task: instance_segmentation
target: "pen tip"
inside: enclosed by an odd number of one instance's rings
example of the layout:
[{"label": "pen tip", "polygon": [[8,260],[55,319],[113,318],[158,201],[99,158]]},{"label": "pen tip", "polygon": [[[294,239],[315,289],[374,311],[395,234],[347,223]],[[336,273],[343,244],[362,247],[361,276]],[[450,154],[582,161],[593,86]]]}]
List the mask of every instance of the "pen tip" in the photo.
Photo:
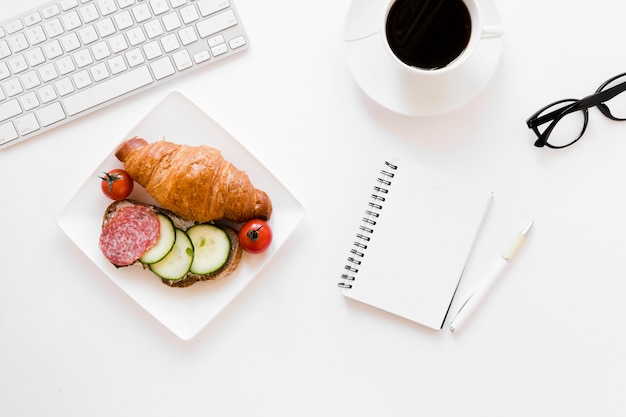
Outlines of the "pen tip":
[{"label": "pen tip", "polygon": [[534,224],[534,220],[531,220],[526,227],[522,230],[521,234],[525,236],[527,236],[530,231],[532,228]]}]

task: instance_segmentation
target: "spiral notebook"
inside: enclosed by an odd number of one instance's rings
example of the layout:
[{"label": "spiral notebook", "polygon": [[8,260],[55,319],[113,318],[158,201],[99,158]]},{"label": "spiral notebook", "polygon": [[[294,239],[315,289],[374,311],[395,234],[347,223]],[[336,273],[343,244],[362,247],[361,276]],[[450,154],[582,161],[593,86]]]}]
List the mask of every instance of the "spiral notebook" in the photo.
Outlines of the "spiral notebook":
[{"label": "spiral notebook", "polygon": [[475,184],[437,172],[401,158],[394,158],[382,164],[358,226],[339,285],[346,297],[362,302],[434,329],[442,328],[465,267],[471,249],[492,200],[492,192]]}]

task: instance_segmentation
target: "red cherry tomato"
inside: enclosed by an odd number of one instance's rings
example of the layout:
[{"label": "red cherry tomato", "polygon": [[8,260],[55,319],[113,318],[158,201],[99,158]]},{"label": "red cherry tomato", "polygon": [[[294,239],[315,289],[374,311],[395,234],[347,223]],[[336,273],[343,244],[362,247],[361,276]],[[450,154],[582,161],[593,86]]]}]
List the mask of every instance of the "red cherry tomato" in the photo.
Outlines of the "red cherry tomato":
[{"label": "red cherry tomato", "polygon": [[129,196],[133,189],[134,185],[134,181],[127,172],[121,169],[114,169],[108,172],[104,172],[102,177],[98,177],[101,179],[101,189],[106,196],[114,200],[122,200]]},{"label": "red cherry tomato", "polygon": [[254,253],[255,254],[263,252],[270,246],[273,235],[272,231],[269,225],[266,221],[258,219],[252,219],[245,223],[241,228],[238,233],[239,242],[244,250],[250,253]]}]

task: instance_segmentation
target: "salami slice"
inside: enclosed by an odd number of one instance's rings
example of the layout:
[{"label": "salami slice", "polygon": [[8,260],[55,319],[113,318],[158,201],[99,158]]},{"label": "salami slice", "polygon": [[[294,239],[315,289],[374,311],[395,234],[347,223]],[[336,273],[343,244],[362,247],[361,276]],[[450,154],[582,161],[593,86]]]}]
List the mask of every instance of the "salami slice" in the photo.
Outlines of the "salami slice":
[{"label": "salami slice", "polygon": [[103,225],[102,232],[100,237],[99,246],[105,257],[112,263],[117,266],[127,266],[132,264],[137,261],[144,252],[156,243],[160,232],[160,224],[157,215],[151,208],[142,206],[128,206],[121,207],[115,212],[115,216]]}]

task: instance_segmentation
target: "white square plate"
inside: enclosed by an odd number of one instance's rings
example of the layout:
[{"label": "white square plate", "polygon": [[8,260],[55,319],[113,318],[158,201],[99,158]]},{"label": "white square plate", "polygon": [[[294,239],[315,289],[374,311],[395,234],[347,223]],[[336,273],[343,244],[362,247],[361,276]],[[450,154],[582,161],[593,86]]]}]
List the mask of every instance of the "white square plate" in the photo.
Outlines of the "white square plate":
[{"label": "white square plate", "polygon": [[[231,276],[217,282],[200,282],[186,288],[172,288],[161,283],[159,278],[138,265],[117,269],[105,259],[98,246],[102,220],[106,208],[112,201],[105,197],[100,189],[98,177],[105,171],[124,166],[114,155],[117,145],[95,170],[68,203],[57,218],[58,225],[81,250],[118,286],[147,311],[179,337],[185,340],[191,339],[242,291],[280,248],[304,217],[304,208],[288,190],[242,145],[210,117],[179,92],[171,92],[133,129],[119,142],[135,136],[143,137],[149,142],[165,139],[171,142],[192,145],[204,144],[219,149],[224,157],[240,169],[246,171],[255,187],[266,191],[272,200],[273,210],[270,222],[273,232],[273,243],[264,254],[253,255],[244,253],[238,268]],[[153,200],[142,187],[137,184],[130,198],[154,204]]]}]

